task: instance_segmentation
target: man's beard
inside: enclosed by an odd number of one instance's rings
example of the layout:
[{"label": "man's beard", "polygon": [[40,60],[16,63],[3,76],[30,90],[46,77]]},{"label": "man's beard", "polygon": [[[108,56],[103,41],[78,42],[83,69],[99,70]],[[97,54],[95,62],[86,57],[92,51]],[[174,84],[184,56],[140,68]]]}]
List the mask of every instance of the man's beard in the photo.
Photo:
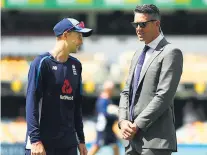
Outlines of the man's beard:
[{"label": "man's beard", "polygon": [[77,53],[78,50],[76,49],[71,52],[72,53]]}]

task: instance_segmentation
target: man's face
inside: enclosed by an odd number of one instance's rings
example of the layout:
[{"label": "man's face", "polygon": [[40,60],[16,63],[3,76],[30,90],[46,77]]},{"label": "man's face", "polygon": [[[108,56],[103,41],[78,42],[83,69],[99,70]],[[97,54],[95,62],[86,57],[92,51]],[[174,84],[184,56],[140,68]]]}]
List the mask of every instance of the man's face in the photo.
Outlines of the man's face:
[{"label": "man's face", "polygon": [[[136,33],[140,41],[145,41],[145,44],[147,44],[151,42],[151,41],[155,39],[155,37],[154,39],[155,33],[157,29],[158,23],[155,23],[159,21],[151,21],[152,20],[154,19],[151,19],[150,15],[141,13],[135,13],[134,19],[134,23],[140,23],[144,22],[148,23],[144,23],[144,27],[141,27],[139,24],[136,28]],[[146,21],[150,21],[151,22],[148,22]]]},{"label": "man's face", "polygon": [[71,31],[73,32],[70,32],[68,33],[67,42],[69,46],[70,50],[72,53],[76,53],[81,45],[82,45],[83,41],[82,37],[82,33]]}]

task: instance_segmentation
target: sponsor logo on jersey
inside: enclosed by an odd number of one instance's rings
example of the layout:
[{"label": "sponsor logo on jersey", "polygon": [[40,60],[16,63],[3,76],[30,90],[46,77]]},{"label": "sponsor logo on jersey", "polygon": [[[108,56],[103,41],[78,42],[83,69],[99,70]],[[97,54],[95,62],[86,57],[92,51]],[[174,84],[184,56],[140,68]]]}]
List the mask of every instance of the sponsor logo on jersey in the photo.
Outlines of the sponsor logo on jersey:
[{"label": "sponsor logo on jersey", "polygon": [[70,82],[68,80],[64,80],[64,83],[62,87],[62,93],[65,94],[71,94],[72,92],[72,88]]},{"label": "sponsor logo on jersey", "polygon": [[66,95],[60,95],[60,99],[65,100],[73,100],[73,96],[69,95],[72,93],[72,87],[69,81],[70,80],[65,79],[64,82],[63,86],[62,87],[62,93]]},{"label": "sponsor logo on jersey", "polygon": [[60,95],[60,99],[65,100],[73,100],[73,96],[64,95]]}]

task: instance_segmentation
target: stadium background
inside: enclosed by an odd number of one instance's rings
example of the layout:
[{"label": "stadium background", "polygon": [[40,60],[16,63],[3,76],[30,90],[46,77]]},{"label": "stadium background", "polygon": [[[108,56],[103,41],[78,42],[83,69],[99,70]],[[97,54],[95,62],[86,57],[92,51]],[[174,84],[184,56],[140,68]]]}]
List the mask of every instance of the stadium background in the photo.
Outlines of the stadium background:
[{"label": "stadium background", "polygon": [[[75,56],[83,63],[83,81],[84,97],[83,110],[87,147],[90,147],[95,138],[95,122],[94,112],[95,102],[104,81],[110,79],[115,83],[116,89],[113,98],[114,104],[118,105],[119,101],[119,94],[123,87],[127,75],[130,62],[132,56],[138,46],[143,46],[143,43],[138,42],[134,29],[130,24],[133,19],[133,10],[137,4],[151,3],[155,4],[160,8],[162,16],[161,26],[164,34],[169,41],[175,44],[182,49],[184,56],[184,69],[181,81],[176,94],[175,103],[176,125],[178,140],[178,151],[175,155],[207,155],[207,47],[207,0],[1,0],[1,96],[1,133],[0,137],[1,143],[1,155],[23,155],[24,150],[23,146],[24,142],[26,126],[25,121],[25,93],[27,85],[27,74],[30,62],[39,54],[49,50],[53,47],[55,40],[52,29],[57,22],[64,17],[71,17],[85,22],[86,26],[94,29],[94,36],[84,39],[84,43],[79,52]],[[97,154],[112,154],[110,147],[105,147]],[[120,140],[120,150],[123,155],[123,147]],[[116,125],[113,130],[117,132]]]}]

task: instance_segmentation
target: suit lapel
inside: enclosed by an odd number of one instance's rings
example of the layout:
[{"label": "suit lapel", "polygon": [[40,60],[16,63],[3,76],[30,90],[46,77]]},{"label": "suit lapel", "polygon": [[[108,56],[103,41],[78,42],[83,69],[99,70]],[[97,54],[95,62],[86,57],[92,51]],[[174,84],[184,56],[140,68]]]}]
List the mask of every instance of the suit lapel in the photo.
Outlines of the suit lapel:
[{"label": "suit lapel", "polygon": [[138,62],[139,57],[141,53],[141,50],[140,49],[136,51],[132,65],[131,69],[132,71],[130,77],[131,78],[130,81],[130,86],[131,86],[133,79],[135,68]]},{"label": "suit lapel", "polygon": [[129,90],[129,94],[128,101],[130,104],[131,97],[132,85],[134,73],[135,67],[138,62],[139,57],[141,53],[141,50],[139,49],[137,50],[136,51],[136,52],[133,58],[131,69],[131,72],[129,76],[130,77],[129,82],[130,80]]},{"label": "suit lapel", "polygon": [[153,61],[163,50],[165,45],[168,44],[168,43],[164,37],[159,43],[155,49],[151,56],[147,61],[145,65],[144,64],[143,68],[141,72],[139,83],[138,84],[138,88],[140,84],[150,65]]},{"label": "suit lapel", "polygon": [[142,51],[139,49],[138,51],[137,49],[137,53],[136,51],[134,62],[132,68],[133,66],[132,70],[133,68],[133,74],[135,69],[135,68],[138,62],[139,57]]}]

